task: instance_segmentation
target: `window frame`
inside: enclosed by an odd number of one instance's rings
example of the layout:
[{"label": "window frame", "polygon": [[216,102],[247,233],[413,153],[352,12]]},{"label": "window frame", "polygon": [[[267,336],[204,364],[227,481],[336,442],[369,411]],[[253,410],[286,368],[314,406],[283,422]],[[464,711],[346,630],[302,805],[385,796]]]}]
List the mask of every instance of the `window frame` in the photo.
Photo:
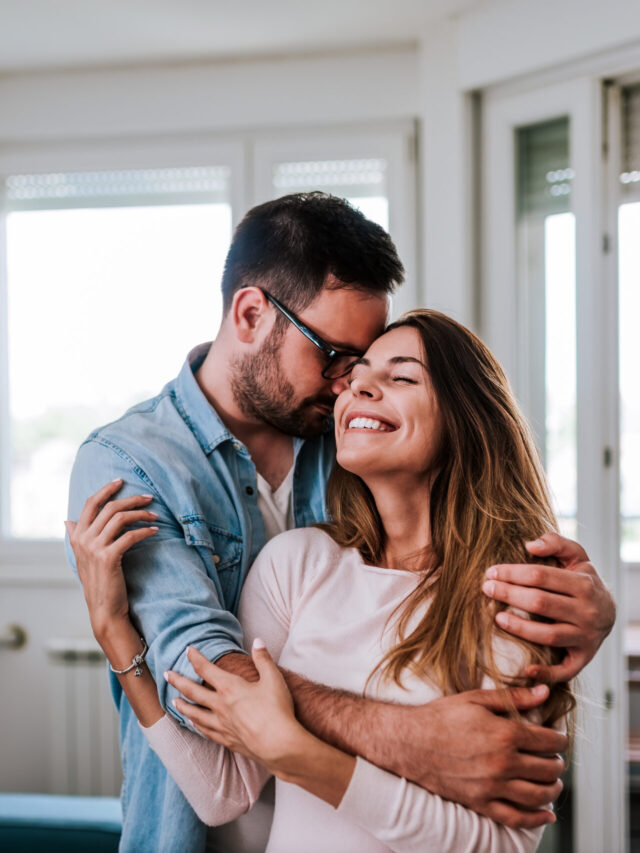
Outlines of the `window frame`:
[{"label": "window frame", "polygon": [[26,539],[7,536],[5,532],[9,529],[10,473],[8,332],[9,328],[8,301],[6,222],[7,213],[6,180],[10,175],[61,172],[99,171],[220,165],[230,167],[230,198],[233,228],[243,213],[246,190],[244,182],[246,178],[244,145],[241,139],[222,139],[208,135],[159,138],[139,138],[124,140],[77,141],[70,144],[43,144],[1,149],[0,158],[0,390],[0,567],[21,579],[27,574],[37,577],[43,564],[57,577],[69,572],[64,553],[63,540],[43,538]]}]

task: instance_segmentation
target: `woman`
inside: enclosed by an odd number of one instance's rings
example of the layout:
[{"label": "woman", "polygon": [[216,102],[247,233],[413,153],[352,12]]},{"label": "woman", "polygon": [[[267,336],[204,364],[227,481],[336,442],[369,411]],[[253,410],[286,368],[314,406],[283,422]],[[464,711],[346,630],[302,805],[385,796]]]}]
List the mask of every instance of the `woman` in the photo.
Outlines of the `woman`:
[{"label": "woman", "polygon": [[[512,830],[330,746],[311,735],[296,720],[291,696],[264,643],[280,666],[325,684],[397,703],[414,704],[475,687],[523,683],[518,675],[531,663],[550,663],[554,653],[501,632],[494,624],[496,606],[481,591],[487,565],[528,560],[524,542],[556,528],[536,450],[501,369],[486,347],[465,328],[435,311],[413,311],[389,328],[354,366],[349,386],[336,401],[335,420],[338,462],[327,491],[331,523],[281,534],[265,546],[245,581],[239,615],[261,679],[253,684],[223,671],[192,650],[188,654],[196,671],[213,690],[171,672],[165,675],[191,703],[177,699],[177,707],[208,740],[182,728],[162,711],[148,670],[142,679],[123,674],[120,680],[150,742],[201,818],[211,824],[222,824],[250,808],[270,774],[276,775],[276,805],[268,852],[303,851],[534,850],[543,830]],[[130,622],[120,559],[132,540],[153,534],[153,529],[118,537],[127,524],[147,517],[139,510],[113,517],[105,509],[91,526],[96,535],[112,541],[110,566],[79,568],[96,635],[115,668],[138,652],[141,640]],[[537,721],[560,727],[574,704],[568,685],[554,685]],[[559,787],[549,786],[550,802]]]}]

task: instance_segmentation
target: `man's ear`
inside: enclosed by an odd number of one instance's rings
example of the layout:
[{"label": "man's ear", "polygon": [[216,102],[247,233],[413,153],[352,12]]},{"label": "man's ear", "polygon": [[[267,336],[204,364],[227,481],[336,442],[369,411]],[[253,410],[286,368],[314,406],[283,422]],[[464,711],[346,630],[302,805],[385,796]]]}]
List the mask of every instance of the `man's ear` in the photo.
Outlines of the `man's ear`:
[{"label": "man's ear", "polygon": [[270,315],[268,301],[259,287],[254,286],[240,288],[234,295],[231,311],[231,317],[237,338],[244,343],[254,343],[259,336],[264,334],[265,326],[270,326],[272,322]]}]

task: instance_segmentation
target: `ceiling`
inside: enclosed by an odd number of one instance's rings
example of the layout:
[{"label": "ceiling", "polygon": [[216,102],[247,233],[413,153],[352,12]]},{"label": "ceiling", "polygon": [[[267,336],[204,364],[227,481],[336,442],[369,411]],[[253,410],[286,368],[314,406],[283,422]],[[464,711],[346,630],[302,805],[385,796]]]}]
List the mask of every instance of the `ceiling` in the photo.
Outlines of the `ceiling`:
[{"label": "ceiling", "polygon": [[0,72],[15,72],[51,68],[69,68],[227,59],[368,47],[416,42],[429,24],[480,4],[483,0],[324,0],[320,3],[301,0],[0,0]]}]

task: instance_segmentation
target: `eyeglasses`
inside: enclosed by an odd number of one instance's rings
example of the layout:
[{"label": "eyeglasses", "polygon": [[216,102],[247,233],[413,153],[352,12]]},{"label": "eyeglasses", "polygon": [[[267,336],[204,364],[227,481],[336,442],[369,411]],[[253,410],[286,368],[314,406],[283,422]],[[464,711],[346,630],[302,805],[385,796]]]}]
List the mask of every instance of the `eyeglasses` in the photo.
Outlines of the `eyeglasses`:
[{"label": "eyeglasses", "polygon": [[308,339],[325,354],[328,361],[320,374],[326,379],[337,379],[347,375],[351,370],[355,362],[362,357],[363,351],[338,350],[315,333],[274,297],[265,290],[261,289],[267,299]]}]

